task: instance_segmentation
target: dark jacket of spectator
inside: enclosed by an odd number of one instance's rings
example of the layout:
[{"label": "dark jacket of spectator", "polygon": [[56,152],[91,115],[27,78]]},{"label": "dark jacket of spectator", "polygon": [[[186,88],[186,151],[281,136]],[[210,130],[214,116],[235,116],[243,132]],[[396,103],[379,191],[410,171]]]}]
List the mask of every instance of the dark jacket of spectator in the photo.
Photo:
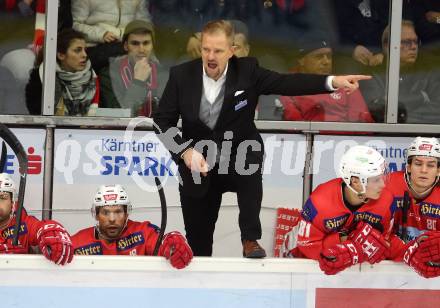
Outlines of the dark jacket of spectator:
[{"label": "dark jacket of spectator", "polygon": [[[73,73],[64,71],[57,65],[55,85],[55,115],[70,115],[74,116],[79,115],[92,115],[98,106],[100,89],[97,77],[90,65],[90,60],[87,66],[83,71]],[[26,87],[26,104],[30,114],[35,115],[41,115],[42,97],[43,64],[39,67],[32,70],[29,81]]]},{"label": "dark jacket of spectator", "polygon": [[436,0],[413,0],[412,3],[414,11],[415,19],[415,25],[416,31],[423,43],[426,43],[440,40],[440,1]]},{"label": "dark jacket of spectator", "polygon": [[[438,124],[440,120],[440,76],[438,72],[434,71],[424,72],[426,71],[419,71],[415,68],[401,70],[399,81],[399,94],[398,101],[399,105],[398,118],[398,122],[415,123]],[[384,112],[386,104],[385,103],[386,84],[385,73],[376,73],[371,80],[368,80],[360,84],[361,90],[373,116],[377,122],[383,122]],[[384,72],[386,68],[382,67]]]},{"label": "dark jacket of spectator", "polygon": [[130,108],[133,116],[145,116],[150,117],[153,111],[155,111],[165,83],[163,79],[163,73],[158,63],[150,61],[151,70],[151,74],[146,82],[132,78],[133,74],[133,65],[129,64],[129,56],[122,56],[110,60],[110,64],[99,73],[101,92],[101,100],[100,107],[109,108]]}]

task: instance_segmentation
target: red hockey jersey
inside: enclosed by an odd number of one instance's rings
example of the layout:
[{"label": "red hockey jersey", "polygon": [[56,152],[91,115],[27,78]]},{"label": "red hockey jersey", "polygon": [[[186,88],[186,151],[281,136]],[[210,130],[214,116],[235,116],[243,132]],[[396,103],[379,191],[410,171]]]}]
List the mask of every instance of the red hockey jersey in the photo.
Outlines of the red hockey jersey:
[{"label": "red hockey jersey", "polygon": [[[19,253],[29,253],[30,246],[38,246],[37,236],[37,232],[41,225],[41,221],[33,216],[29,216],[23,208],[21,223],[19,233],[19,245],[24,249]],[[14,230],[16,222],[15,216],[9,223],[6,227],[1,230],[0,244],[6,244],[11,245],[14,237]]]},{"label": "red hockey jersey", "polygon": [[301,96],[283,96],[279,98],[284,108],[283,120],[295,121],[323,121],[346,122],[374,122],[362,95],[359,89],[350,94],[345,93],[342,89],[330,93]]},{"label": "red hockey jersey", "polygon": [[379,199],[375,200],[371,200],[359,207],[356,211],[352,212],[345,206],[342,191],[342,185],[343,181],[340,177],[329,181],[318,186],[313,192],[303,207],[299,224],[297,237],[296,250],[293,254],[298,257],[306,257],[312,259],[318,259],[320,252],[324,249],[335,245],[341,242],[340,238],[340,234],[348,234],[355,229],[357,222],[362,221],[368,223],[377,229],[383,234],[385,238],[391,241],[393,236],[392,233],[394,211],[392,194],[388,191],[384,189]]},{"label": "red hockey jersey", "polygon": [[72,236],[72,240],[75,254],[80,255],[152,255],[159,233],[159,228],[147,221],[143,222],[139,222],[128,220],[126,227],[118,239],[110,242],[96,238],[95,233],[95,227],[92,227],[81,230],[79,232]]},{"label": "red hockey jersey", "polygon": [[[405,242],[408,242],[418,237],[418,236],[426,231],[440,231],[440,187],[437,185],[427,197],[422,200],[418,200],[414,198],[404,178],[404,174],[403,170],[398,172],[393,172],[390,176],[388,184],[387,182],[388,189],[394,194],[394,202],[396,210],[395,217],[395,232],[400,235]],[[402,215],[403,196],[405,191],[408,191],[410,198],[410,205],[407,212],[407,221],[405,225],[406,229],[406,234],[402,235],[403,226]]]}]

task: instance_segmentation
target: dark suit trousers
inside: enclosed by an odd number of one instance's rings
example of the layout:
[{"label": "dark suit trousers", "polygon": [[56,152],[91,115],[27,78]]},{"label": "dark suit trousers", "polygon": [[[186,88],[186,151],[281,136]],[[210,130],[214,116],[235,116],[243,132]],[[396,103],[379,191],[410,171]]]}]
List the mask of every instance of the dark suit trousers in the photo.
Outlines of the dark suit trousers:
[{"label": "dark suit trousers", "polygon": [[239,209],[239,225],[241,233],[241,239],[257,240],[261,238],[261,226],[259,215],[261,207],[262,195],[262,178],[261,169],[257,172],[251,175],[240,175],[233,171],[228,174],[218,174],[218,169],[216,166],[210,173],[210,182],[208,191],[203,197],[197,198],[183,194],[180,186],[180,193],[182,210],[185,226],[186,236],[195,256],[212,256],[213,236],[222,198],[223,192],[236,192]]}]

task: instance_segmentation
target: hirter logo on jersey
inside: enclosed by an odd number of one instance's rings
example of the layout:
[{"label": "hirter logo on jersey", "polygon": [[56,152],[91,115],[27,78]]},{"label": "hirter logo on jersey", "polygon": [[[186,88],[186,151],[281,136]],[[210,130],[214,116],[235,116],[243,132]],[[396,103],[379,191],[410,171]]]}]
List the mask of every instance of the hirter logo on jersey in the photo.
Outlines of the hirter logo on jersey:
[{"label": "hirter logo on jersey", "polygon": [[374,226],[374,225],[379,224],[382,220],[382,216],[369,212],[354,212],[355,220],[356,221],[363,221],[370,224]]},{"label": "hirter logo on jersey", "polygon": [[421,202],[420,205],[420,211],[423,215],[428,216],[434,218],[440,218],[440,205],[437,205],[429,203]]},{"label": "hirter logo on jersey", "polygon": [[117,194],[107,194],[103,196],[105,201],[113,201],[117,199]]},{"label": "hirter logo on jersey", "polygon": [[[3,230],[2,235],[2,236],[4,239],[8,239],[13,237],[14,233],[15,226],[11,226]],[[28,232],[27,225],[23,223],[20,226],[19,235],[27,234]]]},{"label": "hirter logo on jersey", "polygon": [[329,231],[335,231],[339,230],[343,226],[350,215],[348,214],[344,214],[344,215],[337,217],[332,218],[324,220],[324,224],[325,228]]},{"label": "hirter logo on jersey", "polygon": [[91,244],[79,247],[75,249],[74,254],[79,255],[103,255],[103,251],[101,243],[97,242]]},{"label": "hirter logo on jersey", "polygon": [[141,232],[138,232],[131,234],[126,237],[122,238],[117,241],[117,249],[118,251],[122,251],[130,249],[134,247],[142,244],[145,242],[143,234]]},{"label": "hirter logo on jersey", "polygon": [[419,146],[419,150],[427,151],[431,151],[432,147],[432,145],[430,144],[422,144]]}]

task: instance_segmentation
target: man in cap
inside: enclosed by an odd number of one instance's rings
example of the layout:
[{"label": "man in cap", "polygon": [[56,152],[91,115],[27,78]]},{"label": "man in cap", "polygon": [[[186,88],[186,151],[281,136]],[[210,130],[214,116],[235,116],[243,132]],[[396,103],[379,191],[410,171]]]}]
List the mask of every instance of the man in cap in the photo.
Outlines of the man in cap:
[{"label": "man in cap", "polygon": [[132,116],[151,116],[152,111],[159,95],[158,68],[158,63],[155,59],[154,54],[154,29],[152,23],[142,20],[135,20],[127,24],[122,40],[123,46],[126,53],[125,55],[110,59],[109,65],[102,70],[99,75],[101,84],[101,102],[100,107],[109,108],[130,108]]},{"label": "man in cap", "polygon": [[[350,122],[373,122],[371,115],[360,91],[357,90],[352,93],[348,94],[341,89],[334,92],[313,95],[299,96],[284,96],[280,97],[281,107],[283,111],[283,119],[293,121],[321,121]],[[315,41],[302,42],[296,66],[291,71],[295,73],[300,73],[326,75],[332,73],[333,67],[333,50],[327,40],[315,40]]]}]

